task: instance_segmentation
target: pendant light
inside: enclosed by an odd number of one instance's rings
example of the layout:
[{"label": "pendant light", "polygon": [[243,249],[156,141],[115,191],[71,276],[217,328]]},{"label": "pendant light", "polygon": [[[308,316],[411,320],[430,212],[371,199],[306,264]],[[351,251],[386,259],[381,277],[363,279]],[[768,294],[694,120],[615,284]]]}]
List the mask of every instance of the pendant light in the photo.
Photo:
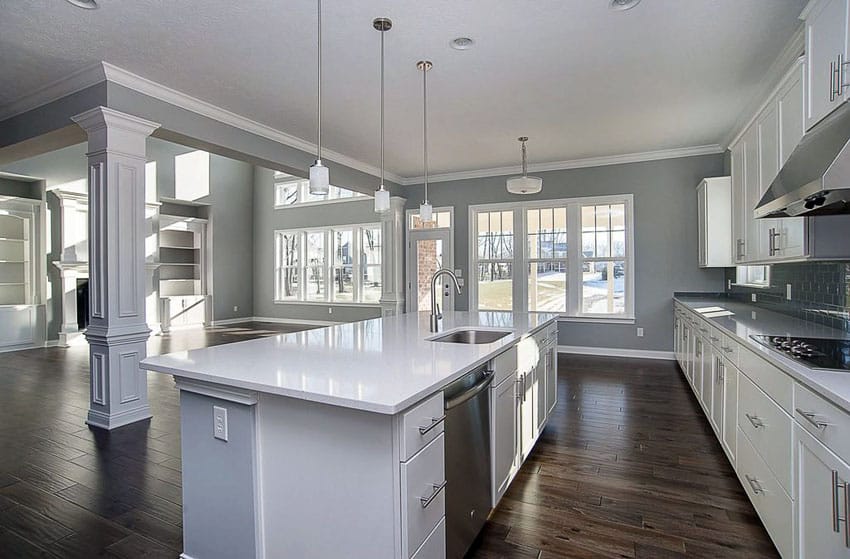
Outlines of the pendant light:
[{"label": "pendant light", "polygon": [[526,143],[529,138],[524,136],[517,139],[522,145],[521,149],[522,157],[522,175],[509,178],[506,185],[508,193],[526,195],[539,193],[542,189],[542,178],[527,175],[527,156]]},{"label": "pendant light", "polygon": [[322,29],[321,21],[322,15],[322,4],[321,0],[317,0],[318,25],[317,74],[317,157],[314,163],[309,169],[309,192],[313,195],[327,195],[329,191],[329,173],[328,168],[323,165],[321,157],[322,153],[321,131],[322,125],[321,117],[322,105]]},{"label": "pendant light", "polygon": [[380,32],[381,36],[380,71],[380,185],[374,194],[375,211],[379,213],[387,212],[390,208],[390,193],[385,189],[384,180],[384,117],[385,113],[384,102],[384,38],[385,32],[391,29],[392,23],[390,19],[386,18],[376,18],[373,22],[373,27]]},{"label": "pendant light", "polygon": [[433,215],[433,209],[428,199],[428,152],[427,129],[427,71],[433,67],[432,61],[417,61],[417,68],[422,71],[423,81],[423,150],[424,172],[424,198],[419,210],[419,217],[422,222],[428,222],[432,221]]}]

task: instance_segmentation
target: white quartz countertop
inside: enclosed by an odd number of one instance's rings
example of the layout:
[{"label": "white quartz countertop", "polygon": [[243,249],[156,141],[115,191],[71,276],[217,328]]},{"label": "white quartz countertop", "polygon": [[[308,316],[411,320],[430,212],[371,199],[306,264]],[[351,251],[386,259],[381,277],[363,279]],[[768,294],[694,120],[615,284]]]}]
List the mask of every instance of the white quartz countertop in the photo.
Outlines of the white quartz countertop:
[{"label": "white quartz countertop", "polygon": [[850,335],[846,332],[754,306],[718,297],[686,295],[674,297],[677,301],[693,310],[705,307],[717,306],[732,311],[734,315],[706,319],[742,344],[794,378],[802,384],[840,407],[845,411],[850,412],[850,372],[832,371],[808,367],[804,363],[768,348],[752,339],[750,335],[765,335],[849,339]]},{"label": "white quartz countertop", "polygon": [[431,342],[428,313],[411,313],[222,345],[146,358],[140,365],[143,369],[216,384],[386,414],[395,414],[435,392],[556,319],[558,315],[543,313],[526,314],[505,312],[446,312],[441,325],[441,334],[463,327],[509,330],[510,334],[493,343],[481,345]]}]

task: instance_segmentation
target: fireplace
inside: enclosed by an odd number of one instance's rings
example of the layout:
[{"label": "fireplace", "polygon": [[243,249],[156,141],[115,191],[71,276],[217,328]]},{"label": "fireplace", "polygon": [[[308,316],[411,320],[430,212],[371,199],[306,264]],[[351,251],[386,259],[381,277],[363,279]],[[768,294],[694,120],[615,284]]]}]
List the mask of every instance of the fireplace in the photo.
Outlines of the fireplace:
[{"label": "fireplace", "polygon": [[84,330],[89,325],[89,281],[86,277],[82,279],[78,278],[76,284],[77,316],[77,325],[79,330]]}]

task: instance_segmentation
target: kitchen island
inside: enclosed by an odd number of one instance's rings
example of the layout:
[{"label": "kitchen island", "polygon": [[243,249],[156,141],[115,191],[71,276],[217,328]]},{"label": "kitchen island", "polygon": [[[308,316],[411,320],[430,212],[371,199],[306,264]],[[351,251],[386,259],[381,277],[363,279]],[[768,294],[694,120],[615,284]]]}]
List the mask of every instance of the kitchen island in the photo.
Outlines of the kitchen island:
[{"label": "kitchen island", "polygon": [[[344,557],[424,559],[446,556],[445,494],[452,491],[452,480],[446,480],[444,388],[479,368],[490,380],[490,471],[480,473],[491,481],[493,505],[499,500],[540,433],[556,400],[557,315],[484,312],[446,313],[439,334],[430,333],[427,313],[406,314],[148,358],[142,364],[143,369],[173,375],[180,392],[182,453],[184,555],[188,559],[244,557]],[[434,341],[437,336],[470,329],[505,334],[491,343],[468,344]]]}]

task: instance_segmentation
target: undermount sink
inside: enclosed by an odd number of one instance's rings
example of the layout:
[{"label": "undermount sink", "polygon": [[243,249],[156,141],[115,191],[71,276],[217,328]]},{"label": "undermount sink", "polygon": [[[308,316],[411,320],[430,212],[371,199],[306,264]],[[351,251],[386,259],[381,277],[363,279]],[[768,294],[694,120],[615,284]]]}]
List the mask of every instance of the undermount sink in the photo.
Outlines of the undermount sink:
[{"label": "undermount sink", "polygon": [[496,330],[487,330],[463,329],[461,330],[456,330],[440,336],[432,338],[428,341],[436,342],[470,344],[487,344],[492,343],[510,334],[512,331]]}]

